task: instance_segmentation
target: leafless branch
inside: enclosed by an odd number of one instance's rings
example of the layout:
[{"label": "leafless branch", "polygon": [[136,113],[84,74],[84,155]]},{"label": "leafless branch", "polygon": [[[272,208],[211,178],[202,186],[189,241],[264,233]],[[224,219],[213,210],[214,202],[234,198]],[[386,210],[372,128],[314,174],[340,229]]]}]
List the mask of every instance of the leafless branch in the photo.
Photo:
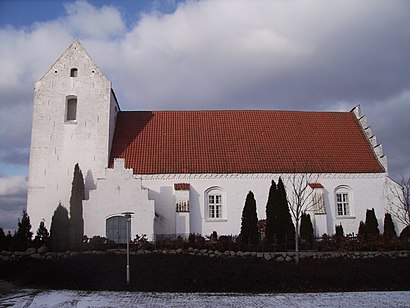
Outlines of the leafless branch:
[{"label": "leafless branch", "polygon": [[395,185],[395,183],[388,186],[389,189],[387,198],[388,202],[389,212],[396,220],[406,226],[410,226],[410,174],[407,179],[402,175],[400,183]]}]

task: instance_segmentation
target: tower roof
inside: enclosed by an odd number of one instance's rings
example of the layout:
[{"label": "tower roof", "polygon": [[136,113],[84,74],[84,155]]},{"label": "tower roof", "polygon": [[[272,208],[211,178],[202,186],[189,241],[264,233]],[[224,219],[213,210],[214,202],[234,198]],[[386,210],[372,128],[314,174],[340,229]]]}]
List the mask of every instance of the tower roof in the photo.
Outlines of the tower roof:
[{"label": "tower roof", "polygon": [[104,75],[89,55],[87,51],[78,39],[75,39],[70,45],[61,55],[55,63],[51,67],[43,76],[40,81],[50,74],[53,75],[57,72],[62,69],[66,69],[66,65],[70,65],[72,67],[80,67],[84,66],[86,62],[91,63],[91,66],[93,66],[94,73],[99,75],[106,80],[107,80]]}]

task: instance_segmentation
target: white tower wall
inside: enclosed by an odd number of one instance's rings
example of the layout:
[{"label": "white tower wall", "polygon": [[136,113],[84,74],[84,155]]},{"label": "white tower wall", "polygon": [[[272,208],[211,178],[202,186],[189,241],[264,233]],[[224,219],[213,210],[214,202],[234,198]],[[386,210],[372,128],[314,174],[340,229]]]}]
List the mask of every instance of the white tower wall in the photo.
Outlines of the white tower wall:
[{"label": "white tower wall", "polygon": [[[50,227],[52,215],[59,202],[69,210],[69,201],[71,193],[74,165],[78,162],[84,176],[86,193],[95,188],[96,179],[104,175],[104,170],[108,164],[110,148],[115,125],[116,114],[119,108],[111,88],[111,84],[92,61],[83,47],[77,39],[51,68],[35,85],[30,163],[29,170],[28,202],[27,207],[33,229],[37,228],[43,218],[47,227]],[[67,99],[76,97],[77,103],[75,120],[67,120]],[[73,68],[77,69],[76,73],[70,73]]]}]

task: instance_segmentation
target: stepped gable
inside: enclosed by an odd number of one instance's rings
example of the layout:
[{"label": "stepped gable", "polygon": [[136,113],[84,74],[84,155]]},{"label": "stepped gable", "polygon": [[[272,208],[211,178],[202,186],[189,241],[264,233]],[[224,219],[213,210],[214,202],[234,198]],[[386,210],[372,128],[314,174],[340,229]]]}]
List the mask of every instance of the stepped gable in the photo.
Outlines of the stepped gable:
[{"label": "stepped gable", "polygon": [[133,168],[135,174],[227,173],[291,173],[295,172],[342,173],[381,173],[385,171],[378,161],[360,125],[353,112],[317,112],[249,110],[219,111],[153,111],[119,112],[111,151],[110,166],[112,166],[114,158],[125,158],[127,168]]}]

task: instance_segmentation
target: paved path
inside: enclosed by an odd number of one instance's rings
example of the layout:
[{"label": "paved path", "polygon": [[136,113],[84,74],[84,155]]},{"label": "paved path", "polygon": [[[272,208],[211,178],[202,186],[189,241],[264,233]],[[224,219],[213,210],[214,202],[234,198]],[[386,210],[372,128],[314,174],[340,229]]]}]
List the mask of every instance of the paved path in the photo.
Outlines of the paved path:
[{"label": "paved path", "polygon": [[0,295],[0,307],[125,307],[236,307],[350,307],[410,307],[410,291],[404,292],[363,292],[341,293],[275,294],[223,294],[201,293],[168,293],[112,292],[62,291],[42,291],[29,289],[9,291]]}]

